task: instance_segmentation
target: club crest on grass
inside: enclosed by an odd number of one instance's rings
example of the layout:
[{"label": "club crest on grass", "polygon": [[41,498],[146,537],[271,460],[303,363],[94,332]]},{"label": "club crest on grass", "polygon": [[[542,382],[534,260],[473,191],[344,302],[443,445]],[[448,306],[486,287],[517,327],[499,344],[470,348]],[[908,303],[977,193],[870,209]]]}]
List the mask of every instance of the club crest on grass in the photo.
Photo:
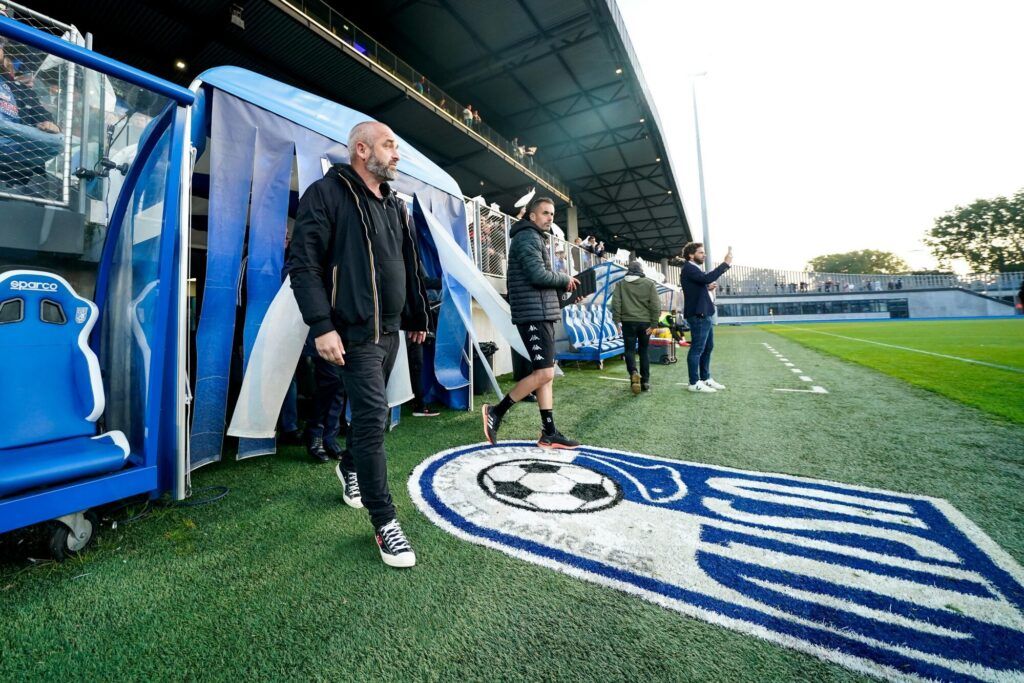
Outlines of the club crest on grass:
[{"label": "club crest on grass", "polygon": [[573,451],[547,452],[528,442],[464,446],[434,455],[415,469],[409,484],[414,501],[433,522],[459,537],[586,580],[616,588],[695,617],[809,653],[862,672],[893,679],[986,680],[1024,680],[1024,570],[975,525],[945,501],[812,479],[716,467],[586,446]]}]

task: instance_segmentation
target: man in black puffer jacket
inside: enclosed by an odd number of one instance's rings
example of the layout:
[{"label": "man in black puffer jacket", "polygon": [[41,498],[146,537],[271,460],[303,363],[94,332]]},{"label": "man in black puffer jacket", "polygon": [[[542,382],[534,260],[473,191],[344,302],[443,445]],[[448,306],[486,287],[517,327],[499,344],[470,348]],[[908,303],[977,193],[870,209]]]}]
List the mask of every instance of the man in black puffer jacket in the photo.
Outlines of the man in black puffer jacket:
[{"label": "man in black puffer jacket", "polygon": [[559,291],[572,291],[580,284],[575,278],[552,270],[547,240],[554,217],[554,202],[549,198],[536,198],[528,206],[526,217],[511,228],[508,261],[507,282],[512,321],[516,325],[529,354],[533,372],[519,381],[497,406],[485,404],[482,409],[485,436],[491,444],[495,443],[502,418],[510,407],[535,391],[540,410],[542,431],[537,445],[547,448],[576,448],[579,443],[562,435],[555,426],[553,418],[553,389],[555,345],[554,340],[554,322],[560,319]]}]

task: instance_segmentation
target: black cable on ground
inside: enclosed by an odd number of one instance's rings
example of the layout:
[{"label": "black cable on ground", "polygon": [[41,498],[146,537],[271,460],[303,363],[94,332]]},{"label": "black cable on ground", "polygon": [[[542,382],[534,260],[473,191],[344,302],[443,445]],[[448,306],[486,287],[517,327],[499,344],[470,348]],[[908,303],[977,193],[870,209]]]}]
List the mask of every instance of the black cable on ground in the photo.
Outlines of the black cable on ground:
[{"label": "black cable on ground", "polygon": [[[188,500],[175,502],[155,501],[147,498],[143,501],[129,500],[103,513],[102,517],[104,521],[112,522],[112,526],[127,524],[138,521],[148,516],[157,509],[164,508],[181,508],[196,507],[213,503],[222,499],[230,493],[230,488],[226,486],[208,486],[193,491],[192,495]],[[143,506],[142,510],[125,519],[115,519],[113,515],[141,502]],[[212,492],[209,496],[199,499],[195,499],[196,493]]]},{"label": "black cable on ground", "polygon": [[[194,490],[188,500],[172,503],[171,506],[176,507],[195,507],[213,503],[222,499],[228,495],[230,491],[229,487],[221,485],[209,486]],[[215,491],[218,492],[207,497],[196,501],[195,494],[208,491]]]}]

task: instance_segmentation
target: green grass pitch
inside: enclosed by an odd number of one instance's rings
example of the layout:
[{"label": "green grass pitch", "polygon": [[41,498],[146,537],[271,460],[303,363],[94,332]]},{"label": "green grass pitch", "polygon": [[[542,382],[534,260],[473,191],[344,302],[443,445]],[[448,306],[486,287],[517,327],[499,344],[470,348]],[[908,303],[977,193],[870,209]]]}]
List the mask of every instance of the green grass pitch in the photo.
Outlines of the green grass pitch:
[{"label": "green grass pitch", "polygon": [[[387,438],[393,491],[399,514],[420,558],[410,571],[393,571],[381,565],[364,512],[345,508],[331,465],[313,465],[301,450],[202,468],[194,477],[194,486],[229,485],[231,494],[212,506],[161,508],[136,522],[104,527],[94,548],[59,566],[0,560],[0,680],[220,680],[446,681],[453,680],[636,681],[864,681],[864,677],[842,667],[458,540],[433,525],[412,506],[405,486],[411,470],[426,457],[449,447],[481,441],[479,413],[445,412],[435,419],[406,418]],[[779,472],[946,498],[1019,562],[1024,562],[1024,429],[1005,406],[1022,406],[1021,374],[855,343],[779,325],[769,331],[753,327],[716,329],[715,375],[729,390],[709,396],[685,392],[685,351],[676,365],[653,368],[653,392],[632,397],[627,384],[600,378],[626,376],[620,359],[603,369],[569,366],[556,383],[556,421],[563,431],[589,444],[766,472]],[[1007,323],[830,325],[821,329],[852,337],[875,335],[889,343],[1020,367],[1021,324]],[[540,427],[535,405],[516,405],[502,429],[502,439],[535,439]],[[808,386],[766,350],[765,342],[775,347],[829,393],[803,393]],[[926,381],[971,384],[961,400],[989,397],[976,407],[937,393]],[[866,368],[867,359],[891,353],[890,367]]]},{"label": "green grass pitch", "polygon": [[866,366],[1020,424],[1024,424],[1024,316],[1018,319],[930,321],[895,321],[833,324],[789,324],[765,326],[765,329],[820,351]]}]

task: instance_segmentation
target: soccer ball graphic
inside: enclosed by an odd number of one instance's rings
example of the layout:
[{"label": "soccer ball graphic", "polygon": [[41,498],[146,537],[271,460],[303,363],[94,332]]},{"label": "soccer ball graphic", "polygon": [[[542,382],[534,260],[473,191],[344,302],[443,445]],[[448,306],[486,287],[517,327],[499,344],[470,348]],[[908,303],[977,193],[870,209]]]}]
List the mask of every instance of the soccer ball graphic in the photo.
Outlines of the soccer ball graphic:
[{"label": "soccer ball graphic", "polygon": [[478,483],[489,496],[511,506],[541,512],[568,513],[587,513],[612,507],[623,499],[622,488],[611,478],[597,471],[580,465],[537,459],[517,459],[494,464],[481,471],[478,476]]}]

